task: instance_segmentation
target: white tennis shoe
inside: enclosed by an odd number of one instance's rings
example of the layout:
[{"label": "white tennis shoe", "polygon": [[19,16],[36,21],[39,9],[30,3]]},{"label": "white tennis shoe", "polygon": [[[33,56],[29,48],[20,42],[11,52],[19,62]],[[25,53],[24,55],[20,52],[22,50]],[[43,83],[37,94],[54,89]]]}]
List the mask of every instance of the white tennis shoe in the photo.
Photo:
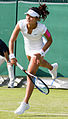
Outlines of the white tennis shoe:
[{"label": "white tennis shoe", "polygon": [[55,79],[57,77],[57,73],[58,65],[59,64],[55,63],[53,65],[52,63],[53,69],[51,70],[49,70],[50,75],[51,73],[52,79]]},{"label": "white tennis shoe", "polygon": [[14,88],[14,81],[10,81],[8,84],[8,88]]},{"label": "white tennis shoe", "polygon": [[21,102],[21,105],[18,107],[16,111],[14,111],[14,113],[19,115],[24,113],[24,111],[28,110],[30,108],[29,104],[24,103],[26,102]]}]

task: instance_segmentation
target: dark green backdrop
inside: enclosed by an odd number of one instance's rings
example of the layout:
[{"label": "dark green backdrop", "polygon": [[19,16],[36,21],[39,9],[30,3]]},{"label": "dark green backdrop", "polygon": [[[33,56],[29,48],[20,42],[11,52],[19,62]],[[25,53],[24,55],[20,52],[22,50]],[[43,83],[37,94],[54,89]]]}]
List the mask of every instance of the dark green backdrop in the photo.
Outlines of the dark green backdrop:
[{"label": "dark green backdrop", "polygon": [[[67,68],[68,70],[68,54],[67,56],[68,52],[67,54],[68,44],[68,40],[67,36],[68,32],[68,20],[67,22],[68,18],[68,5],[59,5],[55,4],[57,5],[47,5],[50,12],[50,14],[46,21],[45,20],[44,25],[45,23],[51,33],[53,40],[53,42],[51,46],[50,50],[46,55],[45,59],[46,59],[51,63],[57,62],[59,65],[58,72],[58,76],[63,76],[67,77],[68,75]],[[24,41],[22,37],[22,35],[20,32],[17,42],[17,60],[18,58],[20,63],[21,61],[21,63],[24,67],[25,68],[27,69],[28,62],[24,52],[24,44],[23,46],[24,42],[23,44]],[[26,12],[28,8],[34,6],[38,6],[34,4],[35,5],[29,4],[19,3],[19,5],[18,10],[19,8],[18,15],[18,20],[21,19],[25,18],[24,12]],[[38,72],[36,73],[40,76],[50,76],[47,69],[43,68],[39,68]],[[16,75],[23,75],[21,71],[17,68],[16,73]]]},{"label": "dark green backdrop", "polygon": [[[14,3],[0,3],[0,39],[2,39],[6,44],[7,45],[8,45],[9,39],[13,30],[15,26],[16,12],[16,4]],[[7,70],[6,63],[5,63],[1,65],[0,68],[0,75],[6,75],[7,74]]]},{"label": "dark green backdrop", "polygon": [[[48,9],[50,12],[50,14],[45,22],[44,22],[49,30],[52,36],[53,40],[53,42],[48,53],[47,53],[45,58],[48,62],[52,63],[57,62],[59,65],[58,72],[58,76],[63,77],[61,76],[68,77],[68,52],[67,54],[68,46],[68,37],[67,39],[68,31],[68,5],[66,4],[61,4],[63,5],[57,4],[47,4],[48,8]],[[1,4],[0,2],[0,38],[2,38],[8,46],[8,42],[15,25],[16,19],[16,7],[15,3],[9,4]],[[16,55],[19,62],[20,63],[24,66],[25,69],[27,69],[28,63],[28,61],[25,55],[24,46],[24,41],[21,33],[19,33],[19,34],[16,45]],[[18,20],[25,18],[24,11],[25,13],[28,9],[29,8],[33,6],[38,6],[38,4],[34,4],[34,5],[30,3],[26,4],[27,3],[20,3],[19,1],[18,8]],[[50,76],[48,70],[44,68],[39,68],[38,72],[37,73],[38,76]],[[6,75],[7,73],[6,64],[3,64],[0,68],[0,74]],[[15,72],[16,76],[24,76],[25,74],[17,68],[16,68]]]}]

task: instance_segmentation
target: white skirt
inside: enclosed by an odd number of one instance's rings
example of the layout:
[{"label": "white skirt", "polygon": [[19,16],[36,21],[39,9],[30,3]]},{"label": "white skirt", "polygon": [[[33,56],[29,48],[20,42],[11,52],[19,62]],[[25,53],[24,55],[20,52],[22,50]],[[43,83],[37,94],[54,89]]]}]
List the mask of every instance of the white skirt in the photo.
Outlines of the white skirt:
[{"label": "white skirt", "polygon": [[[42,48],[38,48],[38,47],[35,49],[25,48],[26,55],[29,56],[34,57],[36,55],[34,54],[40,53],[40,51],[46,43],[48,41],[43,37],[42,36],[43,43],[41,47]],[[49,47],[45,52],[45,54],[49,51]]]}]

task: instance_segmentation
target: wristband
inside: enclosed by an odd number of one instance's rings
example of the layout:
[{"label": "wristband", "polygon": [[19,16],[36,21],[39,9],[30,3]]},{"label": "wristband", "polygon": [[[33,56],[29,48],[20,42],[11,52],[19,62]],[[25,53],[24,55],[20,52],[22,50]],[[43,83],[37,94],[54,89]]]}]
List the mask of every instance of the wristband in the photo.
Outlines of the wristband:
[{"label": "wristband", "polygon": [[45,53],[42,48],[40,51],[41,56],[45,56]]},{"label": "wristband", "polygon": [[13,53],[9,55],[9,59],[11,60],[11,59],[15,58],[15,55]]}]

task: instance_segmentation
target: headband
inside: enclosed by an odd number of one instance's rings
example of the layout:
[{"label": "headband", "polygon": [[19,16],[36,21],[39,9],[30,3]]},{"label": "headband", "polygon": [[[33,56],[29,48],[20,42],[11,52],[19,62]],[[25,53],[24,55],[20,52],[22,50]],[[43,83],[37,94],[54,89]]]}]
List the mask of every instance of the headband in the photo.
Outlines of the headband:
[{"label": "headband", "polygon": [[33,10],[32,9],[28,10],[25,14],[28,14],[33,17],[38,17],[39,19],[39,14]]}]

